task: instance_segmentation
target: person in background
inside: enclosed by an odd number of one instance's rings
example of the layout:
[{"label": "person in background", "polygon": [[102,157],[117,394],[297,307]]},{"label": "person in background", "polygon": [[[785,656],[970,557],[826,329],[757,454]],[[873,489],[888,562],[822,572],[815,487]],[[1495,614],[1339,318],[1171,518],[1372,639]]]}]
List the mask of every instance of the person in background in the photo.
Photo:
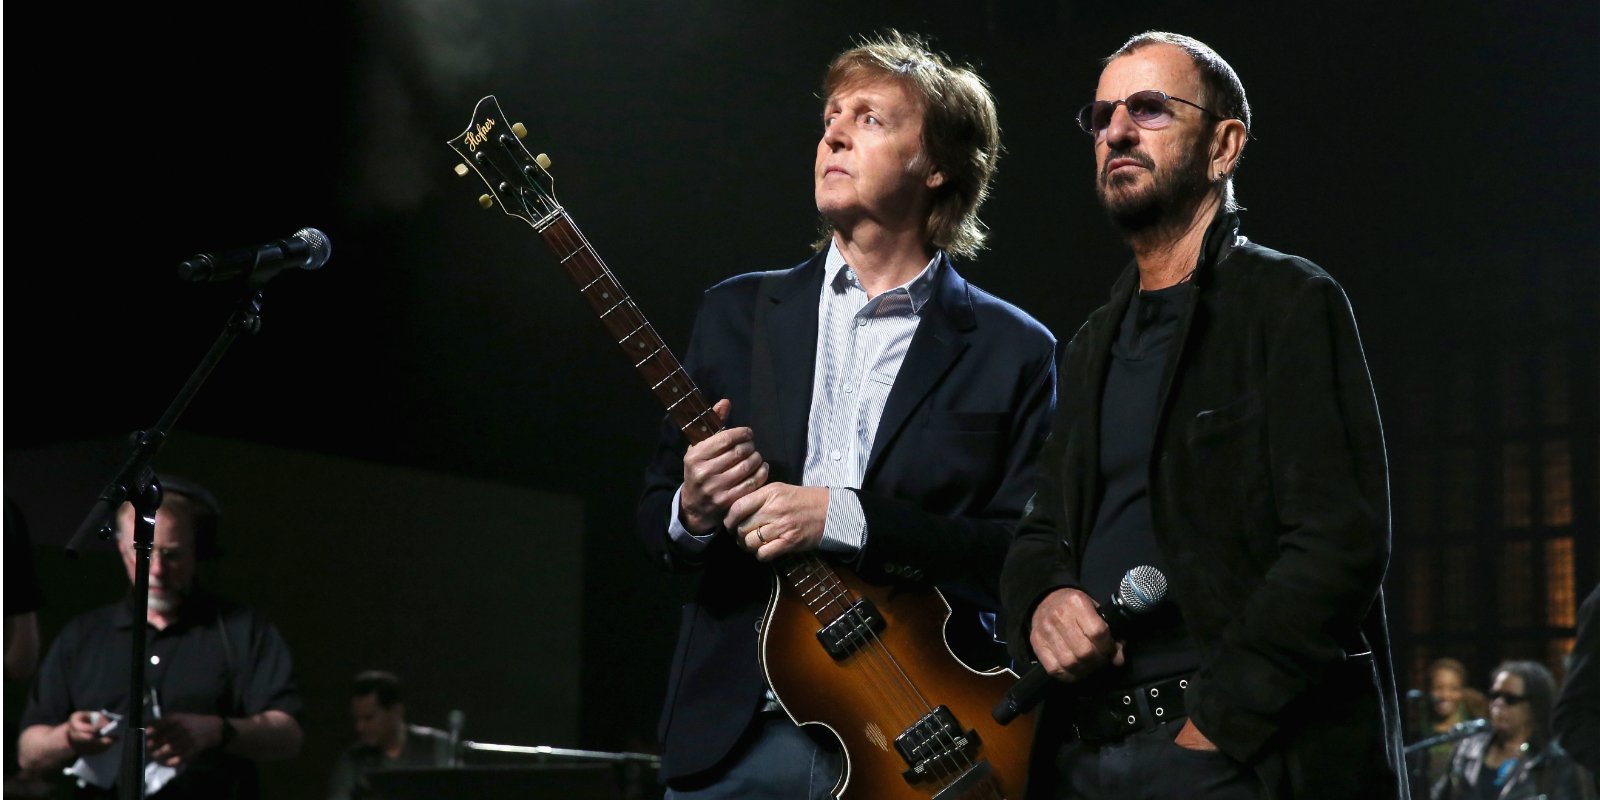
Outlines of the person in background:
[{"label": "person in background", "polygon": [[[37,612],[43,605],[44,599],[33,560],[32,545],[25,518],[19,506],[9,496],[4,501],[4,556],[5,570],[4,595],[4,676],[6,684],[24,684],[33,676],[38,665],[40,646]],[[16,714],[7,714],[5,722],[5,797],[45,796],[50,787],[38,774],[19,768],[17,748],[19,731]]]},{"label": "person in background", "polygon": [[1508,661],[1495,668],[1490,693],[1490,729],[1462,740],[1454,748],[1447,773],[1434,785],[1430,800],[1592,800],[1594,793],[1592,778],[1552,739],[1551,711],[1555,696],[1555,680],[1547,668],[1534,661]]},{"label": "person in background", "polygon": [[[22,716],[18,758],[23,768],[42,771],[81,763],[123,744],[122,730],[112,729],[112,720],[129,712],[129,659],[136,630],[146,638],[145,682],[159,699],[160,713],[147,716],[146,757],[176,774],[148,796],[162,800],[259,797],[257,762],[287,759],[299,753],[303,736],[296,717],[302,707],[290,653],[279,631],[254,610],[205,591],[198,583],[198,563],[217,554],[216,539],[221,509],[208,489],[178,476],[160,476],[164,491],[155,518],[145,619],[135,622],[132,597],[73,618],[54,640],[37,675]],[[134,507],[126,502],[118,513],[117,543],[130,582],[135,578]],[[77,797],[118,797],[117,786],[88,782]],[[112,769],[95,773],[108,781],[115,781],[117,759],[108,759]]]},{"label": "person in background", "polygon": [[[1431,715],[1431,735],[1445,733],[1458,724],[1469,720],[1486,718],[1488,711],[1488,700],[1480,690],[1467,686],[1467,670],[1461,662],[1452,658],[1440,658],[1431,663],[1428,670],[1429,682],[1428,698]],[[1426,781],[1419,791],[1433,784],[1448,766],[1454,747],[1454,742],[1444,742],[1427,748],[1425,761]]]},{"label": "person in background", "polygon": [[329,800],[352,800],[371,796],[372,790],[366,778],[370,771],[403,767],[446,767],[453,762],[453,746],[447,732],[407,722],[400,679],[390,671],[368,670],[355,676],[351,696],[351,711],[357,740],[342,752],[335,765],[327,796]]}]

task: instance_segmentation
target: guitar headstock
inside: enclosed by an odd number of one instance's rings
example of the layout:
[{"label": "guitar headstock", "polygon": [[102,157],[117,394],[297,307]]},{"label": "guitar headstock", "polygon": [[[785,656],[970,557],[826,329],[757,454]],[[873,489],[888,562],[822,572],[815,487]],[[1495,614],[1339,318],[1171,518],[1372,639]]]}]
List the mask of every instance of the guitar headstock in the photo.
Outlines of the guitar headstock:
[{"label": "guitar headstock", "polygon": [[543,154],[533,155],[521,142],[527,131],[520,123],[508,123],[495,97],[490,94],[479,101],[472,120],[462,134],[448,143],[463,160],[454,170],[463,177],[470,171],[476,172],[488,187],[489,193],[480,197],[480,203],[485,209],[497,203],[505,213],[524,220],[537,229],[545,227],[562,210],[554,195],[554,180],[548,171],[551,161]]}]

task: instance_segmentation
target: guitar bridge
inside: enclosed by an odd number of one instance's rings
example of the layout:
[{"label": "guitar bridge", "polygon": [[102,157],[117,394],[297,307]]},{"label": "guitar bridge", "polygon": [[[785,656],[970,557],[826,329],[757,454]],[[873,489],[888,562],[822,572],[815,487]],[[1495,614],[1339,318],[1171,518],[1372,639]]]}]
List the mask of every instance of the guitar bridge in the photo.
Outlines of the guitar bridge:
[{"label": "guitar bridge", "polygon": [[861,599],[836,619],[817,631],[817,638],[834,660],[842,660],[865,645],[869,638],[884,630],[887,625],[881,614],[869,599]]},{"label": "guitar bridge", "polygon": [[894,739],[896,749],[909,766],[902,776],[909,782],[916,782],[933,776],[960,773],[972,764],[974,752],[981,742],[976,730],[963,731],[959,722],[946,706],[941,705],[924,716]]}]

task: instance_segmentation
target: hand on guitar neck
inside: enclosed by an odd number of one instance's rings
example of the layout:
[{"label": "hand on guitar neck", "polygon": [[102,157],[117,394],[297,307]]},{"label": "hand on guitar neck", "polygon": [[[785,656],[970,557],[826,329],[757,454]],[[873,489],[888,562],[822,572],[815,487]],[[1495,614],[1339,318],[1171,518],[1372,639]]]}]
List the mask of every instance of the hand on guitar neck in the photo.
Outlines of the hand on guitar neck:
[{"label": "hand on guitar neck", "polygon": [[[724,520],[734,503],[766,483],[769,468],[755,447],[753,431],[750,427],[724,428],[688,448],[683,458],[683,483],[680,495],[680,519],[689,531],[701,536],[713,532]],[[730,400],[722,399],[712,407],[720,425],[726,424],[731,408]],[[737,530],[730,524],[729,531]]]},{"label": "hand on guitar neck", "polygon": [[[755,448],[753,432],[749,427],[724,428],[686,450],[684,457],[684,480],[680,498],[680,517],[689,531],[702,535],[713,532],[719,524],[734,535],[737,543],[762,561],[772,561],[785,553],[817,549],[827,520],[828,490],[823,487],[805,487],[782,483],[768,483],[769,467]],[[732,404],[725,398],[711,407],[721,424],[726,424]]]}]

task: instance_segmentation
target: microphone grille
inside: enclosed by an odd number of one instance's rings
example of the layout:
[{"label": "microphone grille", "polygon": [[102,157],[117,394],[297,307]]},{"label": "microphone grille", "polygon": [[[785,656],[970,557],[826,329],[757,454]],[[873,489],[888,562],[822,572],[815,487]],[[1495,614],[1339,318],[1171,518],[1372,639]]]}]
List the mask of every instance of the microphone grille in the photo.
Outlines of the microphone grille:
[{"label": "microphone grille", "polygon": [[1168,587],[1167,580],[1161,571],[1149,565],[1141,565],[1133,568],[1125,574],[1119,587],[1118,595],[1123,604],[1132,612],[1142,613],[1150,610],[1163,601]]},{"label": "microphone grille", "polygon": [[302,268],[309,270],[318,269],[325,265],[331,254],[331,242],[325,233],[315,228],[307,227],[299,230],[292,236],[307,243],[310,251]]}]

